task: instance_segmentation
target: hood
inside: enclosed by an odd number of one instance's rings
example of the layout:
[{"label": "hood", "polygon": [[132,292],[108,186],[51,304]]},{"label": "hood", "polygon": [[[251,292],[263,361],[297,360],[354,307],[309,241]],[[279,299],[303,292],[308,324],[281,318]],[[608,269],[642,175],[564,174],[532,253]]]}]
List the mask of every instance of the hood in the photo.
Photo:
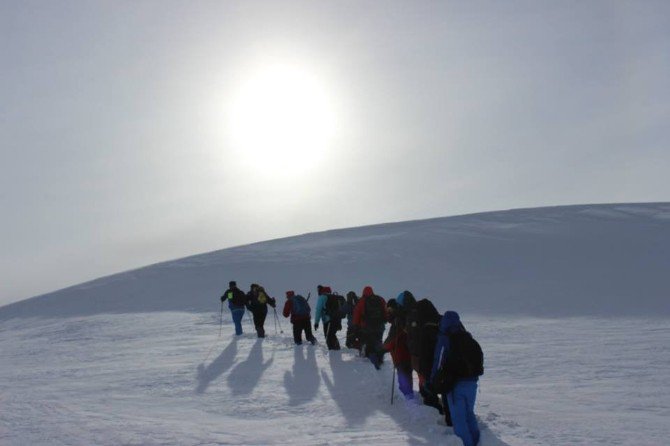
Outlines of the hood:
[{"label": "hood", "polygon": [[374,294],[373,290],[371,286],[367,286],[363,289],[362,296],[365,297],[370,296]]},{"label": "hood", "polygon": [[462,324],[458,313],[454,311],[446,311],[443,316],[440,322],[439,328],[440,332],[445,333],[453,333],[464,329]]},{"label": "hood", "polygon": [[397,301],[399,306],[404,308],[408,310],[413,308],[416,304],[416,299],[410,291],[406,290],[398,294]]}]

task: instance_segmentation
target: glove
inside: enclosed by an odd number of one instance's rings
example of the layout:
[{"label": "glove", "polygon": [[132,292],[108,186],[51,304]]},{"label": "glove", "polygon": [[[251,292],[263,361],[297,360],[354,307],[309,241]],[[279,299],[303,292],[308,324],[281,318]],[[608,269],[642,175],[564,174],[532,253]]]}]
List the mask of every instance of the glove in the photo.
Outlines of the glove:
[{"label": "glove", "polygon": [[314,329],[317,330],[318,328],[318,323],[316,324],[314,324]]}]

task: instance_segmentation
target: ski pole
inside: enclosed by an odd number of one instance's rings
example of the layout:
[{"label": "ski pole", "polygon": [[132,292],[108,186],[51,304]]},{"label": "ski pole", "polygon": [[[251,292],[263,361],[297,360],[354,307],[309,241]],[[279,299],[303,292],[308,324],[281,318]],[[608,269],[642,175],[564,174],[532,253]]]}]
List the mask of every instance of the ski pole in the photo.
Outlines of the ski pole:
[{"label": "ski pole", "polygon": [[[393,350],[394,356],[397,355],[397,346],[399,335],[397,332],[398,327],[397,326],[395,318],[389,331],[393,330],[394,336],[395,337]],[[395,380],[396,372],[396,368],[393,364],[392,384],[391,395],[391,405],[393,405],[394,401]],[[393,363],[393,357],[392,360]]]},{"label": "ski pole", "polygon": [[395,381],[396,369],[397,368],[393,367],[393,377],[392,381],[391,398],[391,405],[393,405],[394,401],[394,397]]},{"label": "ski pole", "polygon": [[220,321],[220,326],[219,335],[219,339],[221,336],[222,331],[222,327],[223,309],[223,301],[221,301]]},{"label": "ski pole", "polygon": [[282,334],[284,333],[282,328],[280,320],[277,315],[276,308],[273,308],[274,312],[275,320],[276,325],[278,322],[279,326],[280,332]]}]

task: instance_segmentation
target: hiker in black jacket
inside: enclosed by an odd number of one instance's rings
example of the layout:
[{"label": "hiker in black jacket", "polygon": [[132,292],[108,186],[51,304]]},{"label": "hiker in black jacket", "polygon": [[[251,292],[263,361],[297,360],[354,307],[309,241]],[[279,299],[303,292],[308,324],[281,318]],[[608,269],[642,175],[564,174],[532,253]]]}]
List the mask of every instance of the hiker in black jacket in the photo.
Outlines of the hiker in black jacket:
[{"label": "hiker in black jacket", "polygon": [[221,302],[227,301],[235,327],[235,332],[237,336],[242,335],[243,331],[241,322],[244,314],[247,298],[243,291],[238,288],[235,281],[230,281],[228,290],[221,296]]},{"label": "hiker in black jacket", "polygon": [[361,343],[359,338],[360,334],[356,327],[353,323],[353,311],[359,299],[354,291],[349,291],[346,296],[346,312],[347,322],[346,341],[345,343],[347,348],[360,349]]},{"label": "hiker in black jacket", "polygon": [[407,310],[406,317],[407,343],[411,357],[412,369],[418,374],[420,391],[424,404],[435,408],[444,415],[448,426],[452,425],[448,409],[443,407],[436,395],[424,389],[426,382],[430,379],[433,366],[434,352],[438,334],[438,327],[441,316],[435,307],[429,299],[422,299]]},{"label": "hiker in black jacket", "polygon": [[247,293],[247,301],[246,308],[252,312],[255,329],[259,338],[264,338],[265,336],[264,324],[268,310],[268,304],[275,309],[276,300],[268,295],[265,291],[263,287],[257,284],[252,284],[249,293]]}]

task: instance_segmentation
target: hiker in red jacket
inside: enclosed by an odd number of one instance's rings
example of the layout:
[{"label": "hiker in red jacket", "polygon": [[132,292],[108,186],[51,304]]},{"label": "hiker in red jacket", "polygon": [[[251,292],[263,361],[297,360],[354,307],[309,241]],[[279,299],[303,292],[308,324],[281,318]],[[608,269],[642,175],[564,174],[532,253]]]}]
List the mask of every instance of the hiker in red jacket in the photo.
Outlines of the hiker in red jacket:
[{"label": "hiker in red jacket", "polygon": [[355,307],[353,317],[353,322],[358,328],[361,334],[364,354],[370,359],[376,369],[380,369],[383,359],[384,351],[382,345],[382,339],[386,322],[388,318],[386,310],[386,302],[382,297],[375,295],[372,287],[366,286],[363,291],[362,296]]},{"label": "hiker in red jacket", "polygon": [[287,291],[286,294],[287,299],[283,309],[283,317],[289,317],[293,328],[294,341],[296,345],[302,345],[302,332],[305,331],[305,336],[307,341],[313,345],[317,342],[312,333],[311,324],[311,310],[309,304],[303,296],[299,295],[295,295],[294,291]]},{"label": "hiker in red jacket", "polygon": [[390,353],[398,375],[398,387],[408,401],[414,398],[412,375],[411,356],[407,344],[407,335],[404,316],[398,310],[398,306],[395,299],[389,299],[387,306],[387,310],[391,327],[383,346],[384,350]]}]

